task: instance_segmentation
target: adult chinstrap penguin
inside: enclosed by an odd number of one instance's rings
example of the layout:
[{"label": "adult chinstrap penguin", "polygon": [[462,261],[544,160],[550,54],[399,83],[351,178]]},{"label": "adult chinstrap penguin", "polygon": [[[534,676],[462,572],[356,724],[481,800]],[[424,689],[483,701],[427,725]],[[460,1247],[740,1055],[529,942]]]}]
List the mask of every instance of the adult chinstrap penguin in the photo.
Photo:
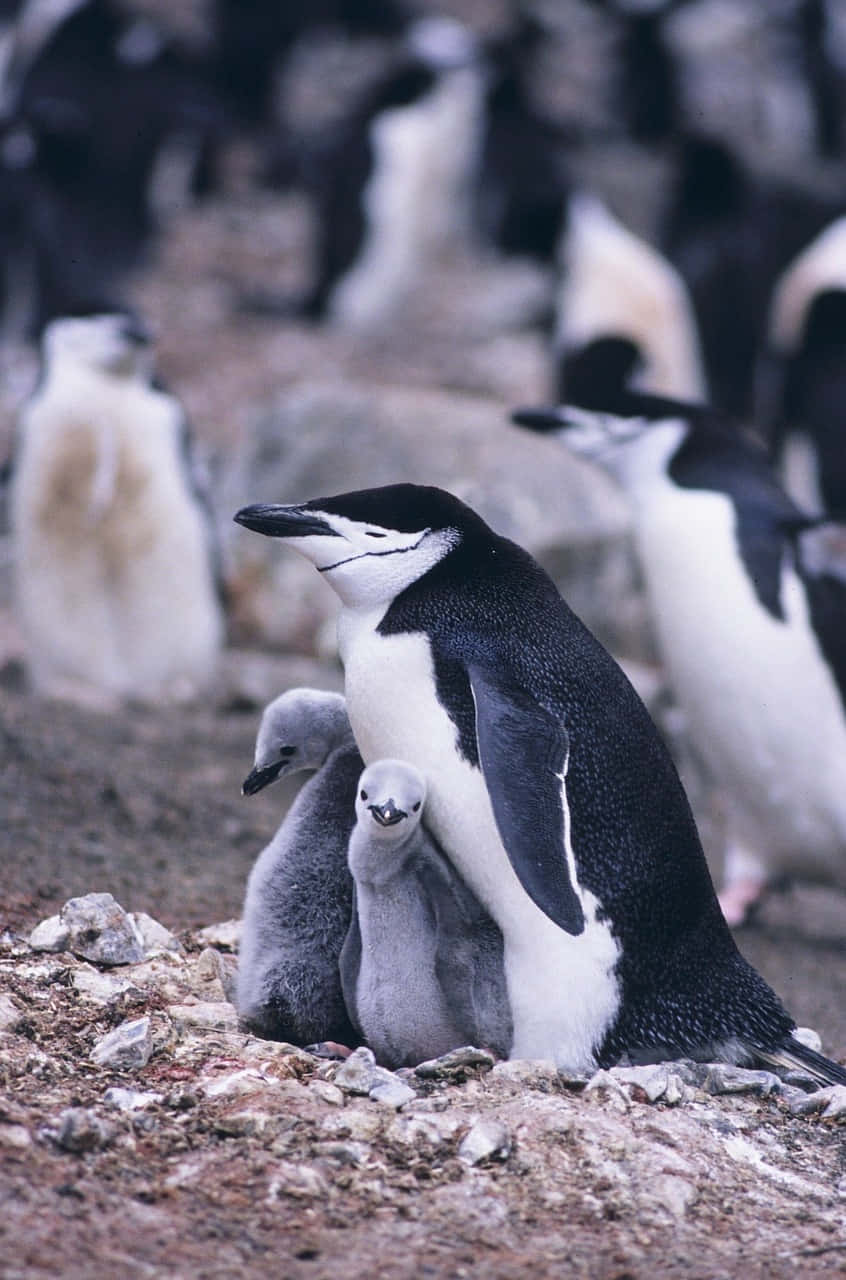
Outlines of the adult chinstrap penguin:
[{"label": "adult chinstrap penguin", "polygon": [[341,977],[347,1008],[367,1043],[381,1062],[390,1067],[415,1064],[467,1044],[481,1045],[505,1056],[511,1044],[511,1025],[502,959],[502,935],[421,824],[427,784],[418,770],[402,761],[382,760],[368,766],[359,780],[355,824],[348,847],[348,864],[355,883],[353,919],[341,954]]},{"label": "adult chinstrap penguin", "polygon": [[[793,1021],[764,981],[739,955],[719,909],[689,806],[671,760],[642,704],[618,667],[568,608],[549,577],[524,550],[493,532],[476,513],[442,489],[396,484],[287,506],[259,505],[243,508],[234,518],[248,528],[282,539],[309,558],[341,597],[339,637],[350,721],[365,762],[386,756],[408,760],[427,778],[427,824],[447,857],[502,930],[506,979],[514,1027],[511,1057],[551,1057],[568,1069],[587,1070],[629,1054],[803,1060],[806,1051],[792,1038]],[[829,1063],[827,1079],[846,1080],[846,1072]]]},{"label": "adult chinstrap penguin", "polygon": [[131,314],[95,312],[52,320],[42,335],[42,380],[19,416],[13,458],[11,508],[17,614],[24,635],[28,669],[34,689],[45,694],[95,700],[135,697],[154,701],[189,698],[206,686],[214,673],[224,634],[214,527],[199,480],[184,412],[176,399],[154,386],[149,337]]},{"label": "adult chinstrap penguin", "polygon": [[846,535],[846,527],[806,516],[781,489],[763,449],[710,409],[620,390],[608,396],[602,412],[577,406],[519,411],[514,418],[523,425],[558,435],[571,451],[596,461],[620,481],[631,501],[635,535],[663,655],[693,743],[726,799],[727,843],[722,900],[730,921],[737,924],[768,882],[788,874],[846,885]]},{"label": "adult chinstrap penguin", "polygon": [[299,792],[277,833],[259,856],[249,876],[244,906],[236,1001],[241,1019],[260,1035],[301,1045],[329,1042],[352,1045],[357,1039],[344,1002],[339,969],[340,952],[351,921],[353,884],[347,866],[347,845],[354,825],[356,786],[364,764],[354,743],[342,695],[299,687],[285,692],[268,705],[263,714],[257,740],[254,766],[243,784],[243,793],[250,796],[278,779],[308,768],[316,771]]}]

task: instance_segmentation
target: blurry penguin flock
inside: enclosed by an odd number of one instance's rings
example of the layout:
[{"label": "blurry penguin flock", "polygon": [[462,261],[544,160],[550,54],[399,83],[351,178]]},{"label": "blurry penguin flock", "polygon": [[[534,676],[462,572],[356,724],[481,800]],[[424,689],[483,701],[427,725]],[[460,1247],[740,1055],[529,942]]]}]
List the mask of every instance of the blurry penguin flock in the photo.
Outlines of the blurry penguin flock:
[{"label": "blurry penguin flock", "polygon": [[[489,24],[404,0],[212,0],[191,38],[153,9],[110,0],[8,0],[0,6],[0,319],[4,332],[40,343],[42,376],[20,414],[6,474],[15,596],[31,692],[107,708],[194,699],[211,685],[226,638],[227,588],[209,490],[179,398],[157,381],[151,337],[125,300],[167,220],[168,199],[202,202],[221,188],[229,143],[248,136],[259,158],[255,182],[304,193],[315,221],[311,281],[301,294],[243,293],[242,314],[338,327],[364,342],[396,318],[435,255],[455,238],[542,265],[550,303],[537,318],[549,351],[548,395],[490,430],[540,432],[605,471],[623,491],[662,658],[691,743],[725,800],[725,878],[718,900],[680,777],[662,738],[620,667],[573,613],[544,569],[453,494],[396,476],[396,484],[281,505],[244,500],[235,521],[303,555],[336,593],[345,696],[308,688],[282,691],[262,716],[246,795],[294,772],[312,771],[247,883],[236,1001],[244,1023],[262,1035],[335,1053],[364,1042],[391,1068],[476,1043],[504,1057],[552,1059],[565,1072],[691,1056],[800,1071],[818,1083],[846,1083],[846,1069],[823,1056],[736,947],[729,929],[788,875],[846,888],[846,23],[837,0],[782,0],[766,7],[709,0],[501,3]],[[670,176],[654,236],[645,239],[585,181],[584,157],[597,140],[623,140],[659,157]],[[301,130],[279,85],[326,34],[381,55],[319,128]],[[705,110],[716,63],[753,28],[772,56],[770,95],[740,146],[728,120]],[[556,54],[590,25],[607,34],[609,78],[603,104],[575,113],[549,91]],[[790,134],[795,172],[766,173],[754,164],[755,138]]]}]

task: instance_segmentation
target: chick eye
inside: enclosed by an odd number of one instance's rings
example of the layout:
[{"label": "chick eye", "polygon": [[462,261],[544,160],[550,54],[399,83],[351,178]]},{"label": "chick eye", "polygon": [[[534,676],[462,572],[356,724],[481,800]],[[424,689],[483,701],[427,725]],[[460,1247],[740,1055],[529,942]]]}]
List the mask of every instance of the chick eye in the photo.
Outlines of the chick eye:
[{"label": "chick eye", "polygon": [[364,533],[368,536],[375,538],[383,538],[388,535],[382,532],[368,530]]},{"label": "chick eye", "polygon": [[365,802],[368,798],[367,792],[362,789],[360,793],[360,799]]},{"label": "chick eye", "polygon": [[421,802],[419,801],[414,804],[412,808],[414,813],[415,812],[419,811],[419,810],[421,806]]},{"label": "chick eye", "polygon": [[295,754],[296,748],[292,746],[282,746],[279,751],[280,758],[285,759],[289,758]]}]

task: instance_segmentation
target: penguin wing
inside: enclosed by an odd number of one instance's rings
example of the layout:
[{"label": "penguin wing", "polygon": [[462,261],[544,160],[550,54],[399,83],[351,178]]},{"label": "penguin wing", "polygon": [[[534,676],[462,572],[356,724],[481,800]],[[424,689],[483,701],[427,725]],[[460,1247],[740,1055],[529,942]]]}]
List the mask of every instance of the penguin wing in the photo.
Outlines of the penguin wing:
[{"label": "penguin wing", "polygon": [[565,776],[570,743],[562,721],[520,688],[505,685],[499,676],[474,663],[467,668],[476,710],[476,730],[480,762],[500,837],[513,867],[526,893],[546,915],[567,932],[578,936],[584,929],[584,916],[571,874],[566,845],[566,799]]},{"label": "penguin wing", "polygon": [[339,971],[344,1002],[350,1020],[357,1034],[361,1035],[361,1031],[357,1005],[357,987],[362,957],[362,942],[356,902],[354,897],[351,919],[339,956]]}]

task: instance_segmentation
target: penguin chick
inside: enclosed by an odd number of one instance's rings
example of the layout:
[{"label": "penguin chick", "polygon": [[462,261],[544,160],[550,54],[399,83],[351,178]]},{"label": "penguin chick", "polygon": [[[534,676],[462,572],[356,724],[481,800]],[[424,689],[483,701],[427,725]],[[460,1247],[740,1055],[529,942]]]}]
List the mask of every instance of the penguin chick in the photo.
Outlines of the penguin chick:
[{"label": "penguin chick", "polygon": [[604,412],[566,404],[558,409],[517,411],[517,423],[556,435],[571,452],[594,460],[619,481],[630,499],[636,540],[661,649],[694,746],[726,799],[728,836],[721,901],[729,923],[738,924],[769,882],[787,874],[846,886],[846,565],[845,528],[831,522],[818,527],[783,492],[762,449],[710,409],[620,390],[608,398]]},{"label": "penguin chick", "polygon": [[223,640],[224,621],[216,584],[213,532],[203,497],[197,490],[184,414],[177,400],[153,386],[149,339],[137,322],[125,312],[54,319],[44,331],[42,379],[17,424],[11,498],[15,599],[32,686],[41,694],[98,702],[131,697],[155,701],[192,697],[211,680]]},{"label": "penguin chick", "polygon": [[345,854],[355,819],[354,798],[363,763],[355,745],[342,695],[299,687],[284,693],[268,705],[262,716],[257,741],[254,766],[243,785],[243,794],[252,795],[279,778],[310,768],[317,771],[302,787],[278,830],[258,858],[248,878],[239,959],[236,1005],[246,1025],[265,1037],[305,1045],[326,1041],[353,1044],[356,1036],[343,1001],[338,960],[352,913],[352,885]]},{"label": "penguin chick", "polygon": [[[454,868],[499,926],[513,1029],[511,1057],[548,1057],[569,1070],[588,1071],[628,1055],[699,1056],[735,1061],[781,1052],[802,1053],[792,1035],[795,1023],[766,983],[739,954],[719,908],[694,822],[676,770],[646,710],[619,668],[563,601],[551,579],[523,549],[492,531],[475,512],[444,490],[402,483],[285,506],[260,504],[239,510],[235,519],[249,529],[279,538],[308,558],[340,596],[339,641],[350,721],[365,761],[391,756],[413,763],[427,779],[427,825]],[[830,1082],[846,1082],[846,1071],[831,1062],[824,1069]]]},{"label": "penguin chick", "polygon": [[510,1046],[511,1026],[503,968],[501,932],[459,878],[421,824],[427,784],[417,769],[398,760],[383,760],[369,766],[361,776],[355,808],[357,821],[349,843],[348,862],[355,884],[355,910],[341,957],[341,976],[347,1006],[366,1041],[383,1064],[392,1067],[415,1064],[465,1044],[482,1044],[505,1057]]}]

